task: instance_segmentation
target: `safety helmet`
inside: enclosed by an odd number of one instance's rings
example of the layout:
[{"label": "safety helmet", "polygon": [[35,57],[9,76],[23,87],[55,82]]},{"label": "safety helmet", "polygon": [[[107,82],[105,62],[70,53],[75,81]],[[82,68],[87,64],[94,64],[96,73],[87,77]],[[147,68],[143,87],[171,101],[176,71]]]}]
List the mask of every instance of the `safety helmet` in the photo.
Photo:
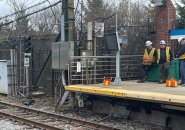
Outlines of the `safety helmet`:
[{"label": "safety helmet", "polygon": [[160,45],[166,45],[166,42],[163,40],[161,40],[160,43]]},{"label": "safety helmet", "polygon": [[152,42],[150,41],[146,41],[145,46],[153,45],[152,44]]}]

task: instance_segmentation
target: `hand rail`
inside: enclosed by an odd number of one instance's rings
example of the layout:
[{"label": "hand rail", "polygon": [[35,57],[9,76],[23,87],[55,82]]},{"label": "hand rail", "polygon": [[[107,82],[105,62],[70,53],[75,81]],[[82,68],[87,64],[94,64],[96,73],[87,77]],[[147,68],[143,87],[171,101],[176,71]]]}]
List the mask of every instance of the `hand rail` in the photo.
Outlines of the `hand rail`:
[{"label": "hand rail", "polygon": [[[99,83],[103,81],[103,77],[105,76],[114,78],[116,75],[116,64],[115,66],[116,57],[114,56],[72,56],[71,58],[70,56],[69,71],[70,71],[69,75],[70,83],[73,84],[80,84],[89,83],[87,84]],[[121,77],[122,79],[127,78],[132,78],[130,77],[137,78],[140,73],[138,68],[141,65],[142,55],[121,55],[120,57],[121,65],[120,63],[121,73]],[[81,64],[81,72],[77,72],[76,67],[77,69],[77,62],[80,62]]]}]

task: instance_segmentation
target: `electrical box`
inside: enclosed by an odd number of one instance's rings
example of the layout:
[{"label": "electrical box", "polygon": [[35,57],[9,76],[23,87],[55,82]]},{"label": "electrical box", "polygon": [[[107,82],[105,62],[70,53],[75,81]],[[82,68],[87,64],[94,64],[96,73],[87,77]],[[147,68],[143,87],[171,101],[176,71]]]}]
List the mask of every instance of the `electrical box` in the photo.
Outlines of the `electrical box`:
[{"label": "electrical box", "polygon": [[0,93],[3,94],[8,94],[9,93],[8,80],[8,74],[7,61],[5,60],[0,60]]},{"label": "electrical box", "polygon": [[113,50],[120,51],[120,42],[119,37],[117,32],[113,32],[115,33],[109,33],[105,35],[106,43],[108,51],[109,50]]},{"label": "electrical box", "polygon": [[64,69],[66,69],[66,65],[70,62],[69,61],[70,56],[74,56],[74,42],[72,41],[68,41],[70,42],[60,42],[52,43],[52,69],[66,70]]}]

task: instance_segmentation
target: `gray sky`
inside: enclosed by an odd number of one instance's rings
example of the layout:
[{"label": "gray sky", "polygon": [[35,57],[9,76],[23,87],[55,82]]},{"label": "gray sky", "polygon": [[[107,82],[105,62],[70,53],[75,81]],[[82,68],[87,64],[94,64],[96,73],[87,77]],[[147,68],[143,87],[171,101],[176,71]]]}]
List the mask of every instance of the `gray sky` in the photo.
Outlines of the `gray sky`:
[{"label": "gray sky", "polygon": [[[4,16],[8,14],[13,13],[13,11],[11,7],[9,6],[8,1],[9,0],[0,0],[0,17]],[[44,0],[26,0],[28,1],[27,6],[30,6],[38,3]],[[120,0],[106,0],[106,1],[115,3],[119,3]],[[178,1],[180,0],[171,0],[174,2]],[[55,0],[49,0],[52,1],[57,1]],[[137,0],[131,0],[134,1],[139,1]],[[78,0],[74,0],[76,1]]]}]

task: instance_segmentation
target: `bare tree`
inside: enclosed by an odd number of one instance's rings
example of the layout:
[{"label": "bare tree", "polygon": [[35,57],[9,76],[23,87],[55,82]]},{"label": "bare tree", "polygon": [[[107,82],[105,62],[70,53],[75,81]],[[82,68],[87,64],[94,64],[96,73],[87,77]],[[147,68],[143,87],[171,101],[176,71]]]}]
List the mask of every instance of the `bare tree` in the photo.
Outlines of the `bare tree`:
[{"label": "bare tree", "polygon": [[60,4],[45,10],[32,15],[28,17],[22,18],[20,17],[22,17],[31,12],[39,10],[48,6],[50,6],[58,0],[51,0],[53,1],[47,0],[43,1],[43,2],[42,6],[35,6],[35,7],[28,10],[28,5],[30,4],[30,0],[19,0],[21,1],[13,0],[9,0],[8,2],[11,7],[13,8],[14,12],[18,12],[14,18],[17,19],[17,18],[21,18],[20,20],[17,20],[15,26],[16,30],[16,34],[19,33],[20,35],[27,34],[37,34],[35,33],[42,34],[50,34],[54,32],[58,32],[60,29],[60,24],[61,6]]},{"label": "bare tree", "polygon": [[[20,18],[26,15],[26,9],[25,11],[28,2],[30,1],[28,0],[24,0],[20,1],[14,0],[9,0],[8,2],[11,7],[13,8],[14,12],[19,12],[15,15],[15,19]],[[23,18],[17,21],[16,22],[15,29],[16,27],[15,34],[18,35],[16,34],[22,35],[28,33],[29,28],[28,24],[29,20],[28,18]]]},{"label": "bare tree", "polygon": [[34,29],[37,34],[51,34],[55,32],[59,32],[60,28],[61,11],[61,10],[60,6],[56,6],[56,7],[51,10],[52,9],[48,9],[39,13],[36,14],[30,18],[30,23],[32,27],[32,29]]},{"label": "bare tree", "polygon": [[148,18],[152,17],[151,18],[150,21],[153,21],[154,13],[154,8],[150,7],[149,6],[144,4],[140,1],[134,2],[132,2],[128,0],[122,0],[119,5],[118,11],[119,13],[119,25],[121,25],[120,30],[122,33],[123,34],[127,34],[129,37],[129,44],[124,49],[122,53],[125,54],[141,54],[144,47],[144,44],[147,39],[149,39],[148,34],[149,33],[148,26]]}]

